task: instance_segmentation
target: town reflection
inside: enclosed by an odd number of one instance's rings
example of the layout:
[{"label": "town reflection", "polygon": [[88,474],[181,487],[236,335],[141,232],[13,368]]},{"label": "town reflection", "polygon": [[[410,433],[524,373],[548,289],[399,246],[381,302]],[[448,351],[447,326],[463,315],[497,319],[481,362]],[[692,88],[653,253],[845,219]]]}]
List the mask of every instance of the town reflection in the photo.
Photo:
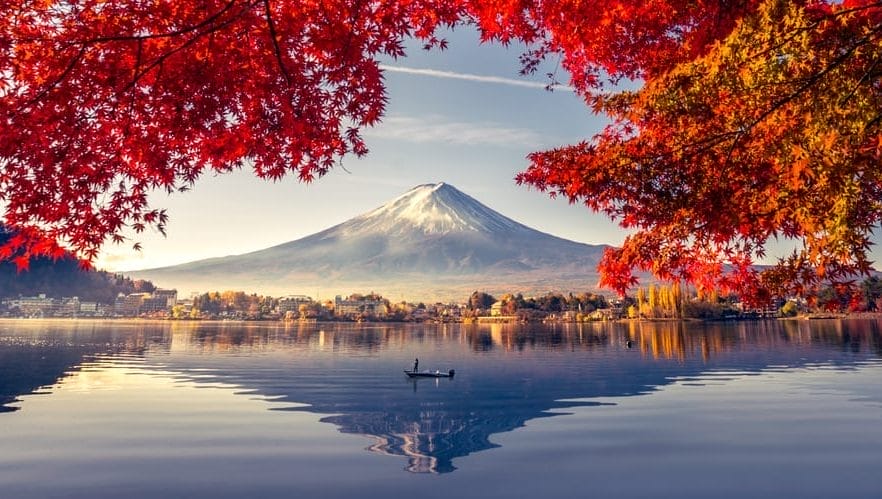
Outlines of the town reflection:
[{"label": "town reflection", "polygon": [[[42,392],[99,356],[125,355],[138,358],[189,381],[233,383],[243,392],[299,405],[279,404],[278,410],[304,410],[323,415],[322,421],[335,424],[341,432],[366,436],[373,440],[368,451],[407,458],[404,468],[412,472],[445,473],[456,470],[455,459],[495,447],[492,436],[517,429],[533,419],[556,416],[571,407],[597,405],[609,398],[645,394],[683,378],[695,380],[718,371],[738,371],[742,376],[767,370],[819,365],[850,368],[882,358],[882,323],[874,320],[845,320],[837,321],[778,321],[722,323],[631,323],[492,325],[317,324],[160,322],[156,323],[96,322],[92,323],[0,321],[0,410],[15,410],[10,404],[24,394]],[[410,380],[401,373],[418,356],[426,367],[457,370],[456,378]]]}]

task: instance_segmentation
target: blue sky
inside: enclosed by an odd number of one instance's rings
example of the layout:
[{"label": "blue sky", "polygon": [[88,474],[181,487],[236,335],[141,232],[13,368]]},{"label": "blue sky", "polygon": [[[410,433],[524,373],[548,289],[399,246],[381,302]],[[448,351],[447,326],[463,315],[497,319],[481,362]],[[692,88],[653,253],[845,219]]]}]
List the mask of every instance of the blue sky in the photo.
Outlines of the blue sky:
[{"label": "blue sky", "polygon": [[[134,236],[144,247],[140,252],[130,250],[131,244],[107,245],[97,264],[109,270],[132,270],[171,265],[211,257],[245,253],[307,236],[377,207],[416,185],[446,181],[502,214],[542,231],[579,242],[620,244],[626,233],[604,216],[514,183],[514,176],[527,166],[527,153],[570,143],[590,137],[604,125],[603,117],[594,116],[577,96],[565,89],[547,92],[544,72],[555,71],[555,60],[532,78],[518,75],[520,47],[504,48],[498,45],[479,45],[477,34],[465,28],[446,35],[451,44],[447,51],[422,51],[417,43],[406,58],[387,62],[386,77],[389,101],[383,124],[363,132],[371,151],[365,159],[346,157],[342,166],[310,185],[301,184],[293,177],[274,183],[258,179],[248,170],[225,175],[202,177],[191,192],[166,195],[160,192],[152,197],[153,206],[169,210],[168,237],[152,232]],[[561,70],[557,79],[565,83],[569,77]],[[771,246],[769,258],[782,252]],[[873,256],[882,259],[879,247],[874,248]]]},{"label": "blue sky", "polygon": [[259,180],[248,171],[201,178],[191,192],[172,194],[156,193],[151,199],[154,206],[168,209],[170,217],[166,237],[150,232],[134,237],[144,246],[140,253],[129,249],[131,244],[106,246],[98,265],[113,270],[130,270],[175,264],[209,257],[243,253],[307,236],[370,210],[419,184],[445,181],[505,215],[537,229],[580,242],[618,244],[625,235],[603,216],[591,214],[587,209],[515,184],[513,177],[527,166],[526,155],[532,151],[573,143],[594,133],[603,125],[572,92],[562,88],[551,93],[543,88],[547,81],[542,74],[529,78],[519,76],[518,48],[506,49],[497,45],[479,45],[476,33],[459,30],[448,35],[451,47],[446,51],[411,49],[407,58],[389,62],[386,74],[389,102],[384,123],[364,133],[371,151],[365,159],[346,157],[342,166],[310,185],[300,184],[294,177],[275,183]]}]

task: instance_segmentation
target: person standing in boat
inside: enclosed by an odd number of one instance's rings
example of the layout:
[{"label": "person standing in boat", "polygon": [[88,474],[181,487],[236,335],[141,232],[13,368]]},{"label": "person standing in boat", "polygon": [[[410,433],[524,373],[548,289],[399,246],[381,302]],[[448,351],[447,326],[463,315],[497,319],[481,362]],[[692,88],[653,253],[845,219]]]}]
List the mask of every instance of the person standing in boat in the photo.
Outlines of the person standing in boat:
[{"label": "person standing in boat", "polygon": [[415,358],[413,369],[413,372],[418,372],[418,366],[419,362],[418,358]]}]

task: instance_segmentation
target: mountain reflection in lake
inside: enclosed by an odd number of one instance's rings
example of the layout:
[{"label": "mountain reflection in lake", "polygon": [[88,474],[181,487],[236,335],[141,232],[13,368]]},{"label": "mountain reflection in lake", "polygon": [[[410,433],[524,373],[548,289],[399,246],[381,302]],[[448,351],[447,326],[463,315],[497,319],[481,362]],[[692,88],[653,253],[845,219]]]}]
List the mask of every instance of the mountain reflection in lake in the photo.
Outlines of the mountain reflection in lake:
[{"label": "mountain reflection in lake", "polygon": [[[742,377],[817,368],[845,371],[879,365],[882,354],[882,323],[870,320],[846,321],[790,321],[713,324],[693,323],[654,323],[527,325],[400,325],[228,323],[0,322],[0,410],[28,409],[29,393],[51,398],[53,391],[84,369],[97,371],[120,362],[138,362],[141,369],[171,376],[177,384],[234,386],[239,395],[271,401],[270,410],[313,413],[345,434],[363,435],[372,439],[368,451],[404,459],[403,469],[413,472],[446,473],[464,468],[461,459],[477,453],[491,457],[501,441],[494,437],[546,418],[558,417],[581,408],[614,406],[633,396],[651,393],[672,385],[699,387]],[[415,356],[425,368],[457,371],[452,379],[409,379],[401,371],[411,366]],[[882,407],[882,391],[875,385],[858,395]]]}]

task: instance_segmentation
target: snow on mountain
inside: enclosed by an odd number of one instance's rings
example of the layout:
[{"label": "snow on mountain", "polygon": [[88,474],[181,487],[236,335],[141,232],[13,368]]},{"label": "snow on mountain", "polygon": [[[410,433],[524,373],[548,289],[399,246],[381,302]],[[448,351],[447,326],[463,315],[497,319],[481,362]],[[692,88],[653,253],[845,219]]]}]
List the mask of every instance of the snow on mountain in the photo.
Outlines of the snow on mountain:
[{"label": "snow on mountain", "polygon": [[386,204],[346,223],[348,231],[372,231],[389,234],[418,230],[426,234],[448,233],[457,231],[495,233],[529,230],[529,228],[514,221],[485,206],[473,198],[463,193],[451,185],[442,182],[437,184],[424,184],[414,188]]},{"label": "snow on mountain", "polygon": [[338,225],[304,238],[247,254],[202,260],[172,267],[131,272],[132,276],[150,279],[163,286],[175,286],[180,290],[241,289],[270,294],[297,293],[329,295],[369,290],[416,299],[464,298],[458,294],[474,289],[525,292],[593,289],[597,281],[595,267],[605,246],[593,246],[562,239],[527,227],[493,210],[448,183],[420,185],[376,209]]}]

